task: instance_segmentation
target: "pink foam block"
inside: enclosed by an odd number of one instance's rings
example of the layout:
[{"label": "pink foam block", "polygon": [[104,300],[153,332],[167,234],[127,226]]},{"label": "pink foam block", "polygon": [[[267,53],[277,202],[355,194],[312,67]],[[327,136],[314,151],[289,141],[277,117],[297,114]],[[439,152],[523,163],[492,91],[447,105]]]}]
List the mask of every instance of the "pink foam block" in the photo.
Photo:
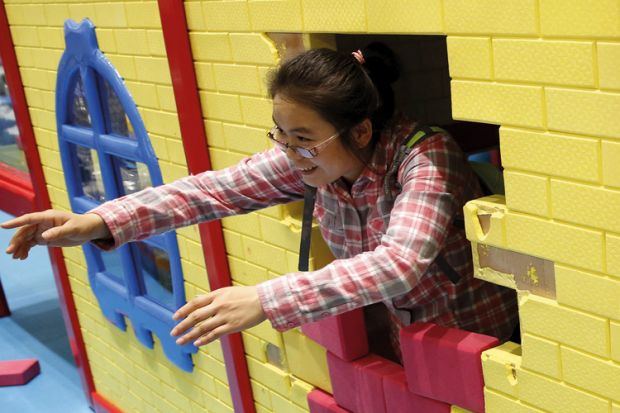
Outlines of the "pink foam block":
[{"label": "pink foam block", "polygon": [[310,413],[348,413],[349,411],[339,406],[336,402],[334,398],[330,395],[320,390],[316,389],[308,393],[308,401],[309,409]]},{"label": "pink foam block", "polygon": [[356,366],[357,381],[358,387],[357,394],[359,413],[392,413],[392,410],[387,408],[386,398],[384,394],[384,378],[403,370],[401,366],[397,364],[378,356],[370,355],[362,359],[366,361],[363,365],[359,363]]},{"label": "pink foam block", "polygon": [[447,403],[424,397],[411,392],[408,388],[404,369],[391,375],[385,376],[383,382],[386,407],[386,412],[393,413],[450,413],[451,409],[451,405]]},{"label": "pink foam block", "polygon": [[359,308],[351,311],[302,326],[303,333],[318,343],[330,352],[336,355],[343,360],[350,361],[367,355],[369,350],[364,319],[363,309]]},{"label": "pink foam block", "polygon": [[387,413],[384,391],[383,378],[402,370],[401,366],[375,355],[369,355],[351,362],[343,360],[328,351],[327,358],[335,401],[341,406],[353,412],[360,413]]},{"label": "pink foam block", "polygon": [[415,323],[401,330],[400,337],[404,365],[409,389],[416,394],[450,404],[454,404],[479,413],[484,412],[483,380],[481,360],[481,352],[499,344],[499,340],[493,337],[452,328],[446,328],[427,323]]},{"label": "pink foam block", "polygon": [[0,361],[0,386],[8,386],[21,385],[25,384],[40,373],[40,367],[37,359],[26,359],[24,360]]}]

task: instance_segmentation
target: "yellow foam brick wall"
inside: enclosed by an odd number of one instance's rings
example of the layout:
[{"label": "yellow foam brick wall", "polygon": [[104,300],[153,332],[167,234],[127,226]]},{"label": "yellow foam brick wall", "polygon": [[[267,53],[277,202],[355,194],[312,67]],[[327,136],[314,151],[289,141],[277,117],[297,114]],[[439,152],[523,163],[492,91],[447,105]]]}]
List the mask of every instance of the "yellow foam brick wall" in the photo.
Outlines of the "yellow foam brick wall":
[{"label": "yellow foam brick wall", "polygon": [[[328,1],[324,0],[188,0],[184,1],[212,164],[218,169],[233,164],[246,155],[268,147],[264,134],[271,125],[271,110],[264,83],[267,72],[279,61],[277,48],[266,33],[310,33],[309,46],[329,38],[328,33],[446,34],[447,39],[453,118],[501,125],[500,149],[505,170],[506,196],[471,202],[465,210],[469,240],[554,261],[558,299],[552,300],[521,292],[519,303],[523,342],[521,348],[505,345],[484,353],[486,412],[620,412],[620,387],[620,168],[620,3],[616,0],[542,0],[387,0]],[[63,50],[62,25],[65,18],[91,17],[96,24],[101,48],[121,73],[140,110],[167,182],[187,173],[162,39],[160,19],[156,1],[74,1],[67,3],[7,0],[6,6],[47,182],[55,207],[69,209],[56,142],[54,108],[55,63]],[[147,351],[128,333],[121,333],[103,320],[89,292],[81,250],[69,249],[66,258],[96,383],[102,394],[126,411],[232,411],[220,349],[213,344],[196,356],[196,371],[189,375],[171,367],[159,350]],[[257,412],[307,411],[305,395],[315,386],[331,390],[322,350],[313,346],[297,331],[280,334],[265,323],[243,334]],[[295,269],[299,235],[298,207],[273,207],[256,214],[224,220],[224,236],[234,284],[251,285]],[[198,234],[194,227],[178,231],[188,297],[208,290]],[[330,261],[324,247],[314,247],[313,266]],[[479,215],[487,215],[491,226],[485,234],[478,220]],[[316,362],[312,371],[300,367],[309,354]]]}]

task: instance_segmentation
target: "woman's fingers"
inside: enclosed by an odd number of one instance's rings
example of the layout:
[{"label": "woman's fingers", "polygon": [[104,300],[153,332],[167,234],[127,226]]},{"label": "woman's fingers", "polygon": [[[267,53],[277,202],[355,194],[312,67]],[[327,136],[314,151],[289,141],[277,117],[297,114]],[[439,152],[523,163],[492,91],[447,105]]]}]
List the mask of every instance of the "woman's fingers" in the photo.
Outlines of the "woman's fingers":
[{"label": "woman's fingers", "polygon": [[[171,335],[176,336],[192,328],[210,318],[214,315],[213,309],[206,305],[205,306],[197,308],[188,314],[186,318],[176,326],[175,326],[171,332]],[[184,306],[185,308],[196,299]]]},{"label": "woman's fingers", "polygon": [[213,329],[209,332],[200,337],[196,340],[193,343],[196,347],[208,344],[215,340],[219,339],[221,337],[234,331],[230,330],[230,326],[226,325],[221,325]]},{"label": "woman's fingers", "polygon": [[208,335],[216,329],[226,325],[225,321],[218,317],[210,317],[204,321],[194,326],[192,329],[177,340],[177,344],[182,345],[193,341],[196,346],[196,340],[203,336]]},{"label": "woman's fingers", "polygon": [[25,225],[36,224],[43,221],[45,216],[43,212],[37,212],[35,213],[31,213],[23,215],[0,224],[0,228],[1,227],[5,229],[10,229],[20,227]]}]

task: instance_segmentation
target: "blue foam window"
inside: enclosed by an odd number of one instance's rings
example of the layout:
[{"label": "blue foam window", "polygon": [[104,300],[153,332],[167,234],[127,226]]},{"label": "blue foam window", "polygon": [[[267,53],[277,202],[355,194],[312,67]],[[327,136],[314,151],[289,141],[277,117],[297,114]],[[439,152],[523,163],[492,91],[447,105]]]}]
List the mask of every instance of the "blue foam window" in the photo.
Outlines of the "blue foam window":
[{"label": "blue foam window", "polygon": [[[163,183],[159,165],[136,105],[126,88],[120,75],[98,47],[94,25],[86,18],[80,24],[67,20],[64,25],[66,48],[59,64],[56,89],[56,114],[61,158],[72,211],[84,213],[106,201]],[[105,317],[122,330],[126,330],[126,319],[130,320],[138,340],[147,347],[154,348],[153,333],[157,336],[165,354],[172,362],[185,371],[192,371],[191,354],[198,350],[190,344],[179,347],[169,333],[175,323],[171,318],[174,311],[185,303],[184,285],[176,234],[172,231],[137,242],[128,243],[114,251],[104,252],[89,244],[83,246],[88,268],[89,282]]]}]

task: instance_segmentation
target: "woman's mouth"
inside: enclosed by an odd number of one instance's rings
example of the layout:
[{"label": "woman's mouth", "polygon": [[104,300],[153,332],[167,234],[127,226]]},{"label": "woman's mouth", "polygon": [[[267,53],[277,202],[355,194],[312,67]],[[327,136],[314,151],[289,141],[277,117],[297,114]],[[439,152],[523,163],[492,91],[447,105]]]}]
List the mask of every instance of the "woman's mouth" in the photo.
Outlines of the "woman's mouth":
[{"label": "woman's mouth", "polygon": [[317,169],[317,166],[310,166],[312,167],[302,168],[298,168],[302,175],[306,175],[310,174],[315,170]]}]

